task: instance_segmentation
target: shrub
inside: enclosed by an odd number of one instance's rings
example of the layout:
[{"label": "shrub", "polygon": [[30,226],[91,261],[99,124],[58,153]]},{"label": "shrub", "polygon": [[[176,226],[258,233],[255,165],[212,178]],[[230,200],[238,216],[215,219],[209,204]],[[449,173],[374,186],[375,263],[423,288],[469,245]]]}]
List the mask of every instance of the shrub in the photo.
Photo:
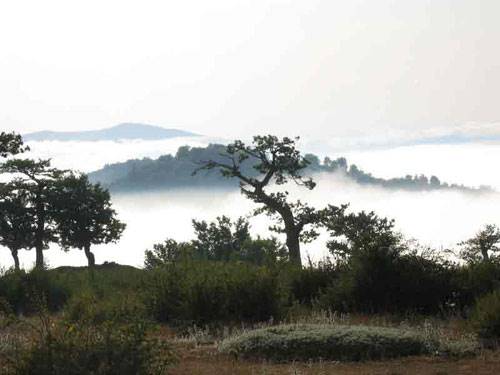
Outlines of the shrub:
[{"label": "shrub", "polygon": [[306,268],[300,269],[294,266],[282,267],[280,270],[280,281],[284,286],[290,299],[289,303],[297,303],[303,305],[309,306],[313,305],[325,289],[332,285],[338,279],[338,271],[334,265],[328,262],[321,263],[316,266],[310,266]]},{"label": "shrub", "polygon": [[55,375],[79,375],[83,374],[102,375],[110,375],[163,374],[173,359],[173,355],[167,343],[154,338],[148,337],[148,325],[138,321],[120,326],[114,322],[109,321],[97,326],[77,323],[60,322],[56,323],[43,319],[41,327],[32,341],[21,346],[17,346],[15,352],[9,356],[5,370],[6,374]]},{"label": "shrub", "polygon": [[277,279],[269,269],[241,263],[207,262],[200,262],[186,263],[171,264],[153,271],[153,276],[147,288],[148,292],[146,300],[149,310],[156,320],[167,322],[186,322],[203,323],[238,321],[264,321],[280,315],[280,306],[281,302],[280,291]]},{"label": "shrub", "polygon": [[472,323],[480,337],[487,340],[498,341],[500,338],[500,290],[497,290],[480,298],[477,302],[471,318]]},{"label": "shrub", "polygon": [[220,346],[219,351],[241,357],[247,357],[280,361],[309,360],[338,360],[349,361],[372,360],[423,354],[428,353],[430,349],[428,344],[424,338],[414,333],[402,329],[367,326],[336,326],[314,325],[284,325],[250,331],[223,341]]},{"label": "shrub", "polygon": [[42,304],[51,311],[56,311],[62,308],[69,297],[70,293],[67,287],[48,271],[44,270],[34,270],[28,273],[22,272],[8,272],[0,278],[0,296],[11,306],[15,313],[31,314],[38,309],[38,305]]},{"label": "shrub", "polygon": [[457,269],[454,276],[454,282],[456,291],[456,295],[455,299],[458,307],[463,310],[474,306],[477,299],[500,288],[500,263],[491,261],[492,262],[483,262],[468,264]]},{"label": "shrub", "polygon": [[116,294],[102,298],[97,294],[90,291],[84,291],[72,297],[69,301],[64,310],[64,318],[71,322],[86,322],[93,325],[100,324],[106,321],[125,323],[139,319],[145,319],[147,315],[146,311],[146,307],[141,299],[135,294],[124,292],[117,292]]},{"label": "shrub", "polygon": [[414,254],[402,254],[387,252],[381,249],[357,255],[353,257],[339,268],[339,275],[334,284],[324,290],[319,299],[319,306],[324,309],[338,311],[370,313],[406,313],[433,314],[441,312],[450,304],[453,294],[452,269],[446,264]]}]

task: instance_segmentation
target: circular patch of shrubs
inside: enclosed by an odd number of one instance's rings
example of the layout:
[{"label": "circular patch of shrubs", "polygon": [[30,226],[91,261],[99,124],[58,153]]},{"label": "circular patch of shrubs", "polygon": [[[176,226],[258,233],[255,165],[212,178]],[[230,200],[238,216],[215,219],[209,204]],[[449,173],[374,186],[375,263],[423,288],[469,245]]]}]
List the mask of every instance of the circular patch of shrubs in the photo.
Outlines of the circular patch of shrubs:
[{"label": "circular patch of shrubs", "polygon": [[222,342],[219,348],[221,352],[239,357],[256,358],[284,362],[297,360],[301,361],[316,360],[329,360],[350,361],[373,360],[425,354],[430,352],[429,342],[416,333],[401,329],[394,328],[367,326],[331,326],[307,324],[305,325],[283,325],[253,330],[227,339]]}]

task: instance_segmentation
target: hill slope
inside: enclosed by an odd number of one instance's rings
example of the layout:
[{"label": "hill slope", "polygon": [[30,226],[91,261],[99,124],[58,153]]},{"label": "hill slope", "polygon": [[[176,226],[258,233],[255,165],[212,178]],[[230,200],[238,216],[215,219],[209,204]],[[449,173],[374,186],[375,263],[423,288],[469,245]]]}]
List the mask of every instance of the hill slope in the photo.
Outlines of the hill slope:
[{"label": "hill slope", "polygon": [[[238,187],[238,181],[234,179],[225,179],[217,170],[201,171],[193,177],[192,173],[200,166],[199,161],[216,160],[222,162],[226,161],[221,155],[225,149],[224,145],[212,144],[206,147],[180,147],[175,155],[166,155],[154,160],[149,158],[130,160],[126,162],[108,165],[101,169],[88,175],[93,182],[99,182],[113,191],[133,191],[156,190],[181,187],[185,188],[194,187],[210,188],[215,187],[227,187],[234,188]],[[361,170],[354,164],[349,165],[345,157],[334,160],[327,158],[322,162],[313,154],[304,155],[310,163],[305,172],[309,175],[317,173],[339,173],[361,185],[370,185],[390,189],[420,191],[444,189],[451,189],[469,192],[489,191],[487,188],[475,189],[460,185],[443,183],[435,175],[429,178],[422,175],[388,179],[378,178]],[[242,166],[243,174],[255,177],[257,172],[252,166],[252,161],[250,160]]]},{"label": "hill slope", "polygon": [[147,140],[158,140],[179,137],[184,137],[197,136],[197,134],[177,129],[168,129],[157,126],[137,123],[123,123],[112,127],[98,130],[62,132],[50,131],[43,131],[25,134],[23,137],[24,141],[101,141],[105,140],[109,141],[128,140],[138,139]]}]

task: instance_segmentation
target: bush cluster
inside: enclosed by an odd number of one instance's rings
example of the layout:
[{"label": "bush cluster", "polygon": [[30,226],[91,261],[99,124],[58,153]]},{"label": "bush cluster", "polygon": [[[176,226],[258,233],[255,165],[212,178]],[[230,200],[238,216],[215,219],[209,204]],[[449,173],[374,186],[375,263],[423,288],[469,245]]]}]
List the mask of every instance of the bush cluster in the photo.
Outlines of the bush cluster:
[{"label": "bush cluster", "polygon": [[126,324],[118,324],[112,321],[107,321],[98,325],[88,324],[84,322],[69,323],[65,321],[59,322],[46,321],[36,330],[35,335],[29,342],[15,348],[8,358],[5,370],[7,374],[18,375],[73,375],[89,374],[98,375],[115,375],[163,374],[174,358],[172,352],[167,342],[148,336],[148,325],[143,322],[137,321]]},{"label": "bush cluster", "polygon": [[471,317],[472,323],[478,334],[481,338],[490,343],[497,343],[500,339],[500,289],[484,296],[478,300]]},{"label": "bush cluster", "polygon": [[70,295],[70,291],[66,285],[54,274],[43,270],[34,270],[28,273],[23,271],[19,272],[14,272],[10,271],[0,277],[0,298],[7,302],[16,314],[29,314],[36,310],[38,305],[43,304],[51,311],[53,312],[61,309],[67,301]]},{"label": "bush cluster", "polygon": [[274,273],[266,268],[243,263],[188,262],[170,264],[152,271],[151,278],[145,290],[148,308],[154,318],[160,321],[173,323],[182,321],[203,324],[213,322],[227,322],[264,321],[279,317],[281,313],[281,294],[278,279]]},{"label": "bush cluster", "polygon": [[249,331],[225,340],[220,344],[220,351],[240,357],[245,357],[283,361],[291,361],[298,360],[305,361],[322,359],[327,360],[341,360],[350,361],[373,360],[423,354],[429,352],[430,348],[428,341],[416,334],[402,329],[366,326],[335,326],[313,325],[285,325]]}]

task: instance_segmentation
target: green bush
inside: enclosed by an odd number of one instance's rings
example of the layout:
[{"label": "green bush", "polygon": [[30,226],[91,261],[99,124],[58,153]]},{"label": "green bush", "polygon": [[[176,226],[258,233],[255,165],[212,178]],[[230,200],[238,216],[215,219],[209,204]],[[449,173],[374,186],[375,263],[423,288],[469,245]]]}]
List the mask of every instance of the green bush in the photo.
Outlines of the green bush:
[{"label": "green bush", "polygon": [[497,341],[500,339],[500,290],[497,290],[480,298],[477,302],[471,317],[471,321],[479,336],[483,339]]},{"label": "green bush", "polygon": [[34,270],[28,273],[22,272],[9,272],[0,277],[0,297],[7,301],[16,314],[30,314],[37,310],[41,304],[51,311],[57,311],[65,304],[70,294],[68,288],[49,271],[43,270]]},{"label": "green bush", "polygon": [[306,268],[300,269],[294,266],[282,266],[280,269],[280,281],[286,290],[291,303],[296,303],[307,306],[312,306],[321,295],[323,291],[329,287],[337,280],[339,273],[333,264],[326,262],[315,266],[310,266]]},{"label": "green bush", "polygon": [[129,292],[116,292],[116,294],[103,298],[97,293],[90,291],[84,291],[72,297],[64,309],[64,316],[68,321],[75,322],[86,322],[90,324],[100,324],[107,321],[126,323],[138,319],[145,319],[147,315],[145,304],[137,295]]},{"label": "green bush", "polygon": [[334,360],[350,361],[373,360],[423,354],[427,353],[431,350],[428,341],[419,335],[402,329],[365,326],[336,326],[314,325],[285,325],[254,330],[225,340],[221,344],[219,348],[221,352],[234,355],[238,357],[247,357],[279,361]]},{"label": "green bush", "polygon": [[500,263],[496,262],[479,262],[465,265],[457,268],[454,275],[454,279],[456,294],[455,298],[458,309],[464,310],[473,307],[477,299],[500,288]]},{"label": "green bush", "polygon": [[16,347],[15,351],[8,358],[4,369],[5,373],[15,375],[80,375],[84,374],[101,375],[120,375],[163,374],[174,359],[172,351],[166,342],[148,336],[148,325],[139,321],[127,324],[119,325],[114,322],[109,321],[97,326],[79,323],[60,322],[56,323],[45,319],[31,342]]},{"label": "green bush", "polygon": [[278,279],[269,269],[244,263],[222,262],[185,262],[171,264],[154,270],[150,281],[147,287],[146,303],[153,317],[160,321],[173,323],[178,322],[189,322],[197,324],[224,322],[266,321],[272,317],[278,318],[281,312],[281,299]]},{"label": "green bush", "polygon": [[319,307],[327,310],[347,312],[374,313],[391,313],[402,314],[406,313],[433,314],[439,313],[448,308],[453,299],[453,286],[452,279],[453,269],[446,264],[414,254],[403,254],[393,253],[379,249],[354,256],[346,263],[339,267],[338,276],[333,284],[323,290],[319,299]]}]

